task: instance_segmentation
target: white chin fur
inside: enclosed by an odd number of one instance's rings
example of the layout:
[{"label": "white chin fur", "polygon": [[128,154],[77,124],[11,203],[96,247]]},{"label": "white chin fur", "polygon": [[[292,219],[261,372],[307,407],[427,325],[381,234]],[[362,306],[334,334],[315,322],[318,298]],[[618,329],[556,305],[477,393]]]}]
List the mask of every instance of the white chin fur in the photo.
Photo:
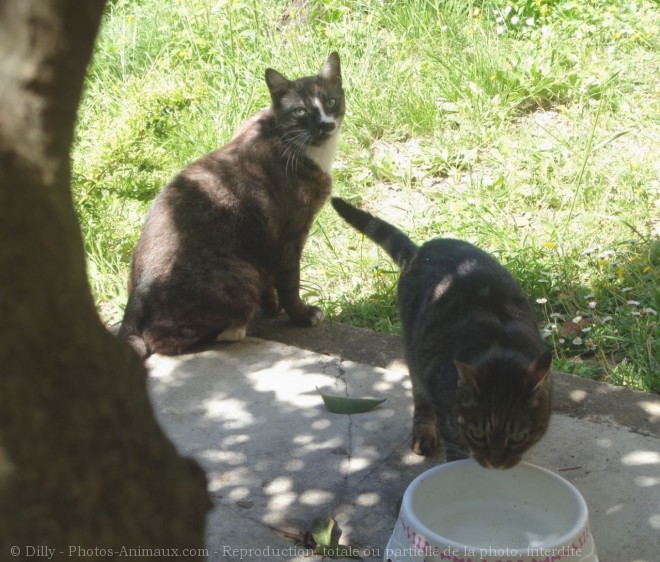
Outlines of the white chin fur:
[{"label": "white chin fur", "polygon": [[309,146],[307,149],[307,156],[313,160],[324,172],[330,174],[333,161],[335,157],[337,146],[339,127],[337,127],[330,138],[322,144],[318,146]]}]

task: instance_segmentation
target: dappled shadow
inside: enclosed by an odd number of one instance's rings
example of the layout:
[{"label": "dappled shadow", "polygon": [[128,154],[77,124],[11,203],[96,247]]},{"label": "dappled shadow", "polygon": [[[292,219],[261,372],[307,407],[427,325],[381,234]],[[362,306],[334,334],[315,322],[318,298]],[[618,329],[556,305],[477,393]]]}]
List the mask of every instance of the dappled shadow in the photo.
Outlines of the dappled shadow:
[{"label": "dappled shadow", "polygon": [[[150,390],[158,419],[182,453],[194,456],[206,471],[211,495],[216,507],[209,520],[207,540],[211,560],[232,560],[232,549],[281,547],[301,538],[315,517],[333,515],[344,532],[342,540],[360,549],[367,559],[382,559],[383,550],[395,521],[395,507],[410,480],[433,463],[409,453],[412,407],[410,385],[405,371],[387,371],[248,337],[242,344],[224,345],[205,352],[174,358],[154,356],[150,359]],[[386,402],[373,412],[348,416],[327,412],[316,387],[330,394],[387,398]],[[263,552],[243,560],[264,560]]]},{"label": "dappled shadow", "polygon": [[[211,560],[302,560],[309,550],[286,551],[301,538],[315,517],[333,515],[343,530],[342,542],[358,547],[366,560],[380,560],[395,520],[395,505],[412,479],[435,462],[424,461],[409,452],[412,399],[406,370],[389,371],[250,337],[241,344],[223,345],[197,354],[171,358],[155,356],[150,359],[150,386],[157,417],[182,453],[196,457],[206,471],[215,508],[208,522],[207,543]],[[583,419],[555,413],[548,433],[526,458],[567,478],[583,493],[589,507],[591,525],[601,559],[652,562],[656,553],[654,539],[660,526],[660,445],[657,434],[641,435],[592,410]],[[583,403],[609,397],[621,402],[623,407],[644,409],[648,416],[660,417],[657,400],[648,396],[589,382],[588,390],[574,389],[571,400]],[[374,412],[349,416],[334,415],[325,409],[315,387],[333,395],[387,397],[387,401]]]},{"label": "dappled shadow", "polygon": [[651,562],[658,558],[657,536],[660,529],[660,441],[657,434],[653,437],[634,434],[624,427],[561,415],[554,415],[547,435],[528,457],[530,461],[550,469],[574,484],[583,495],[588,505],[590,523],[600,560],[619,560],[629,562]]}]

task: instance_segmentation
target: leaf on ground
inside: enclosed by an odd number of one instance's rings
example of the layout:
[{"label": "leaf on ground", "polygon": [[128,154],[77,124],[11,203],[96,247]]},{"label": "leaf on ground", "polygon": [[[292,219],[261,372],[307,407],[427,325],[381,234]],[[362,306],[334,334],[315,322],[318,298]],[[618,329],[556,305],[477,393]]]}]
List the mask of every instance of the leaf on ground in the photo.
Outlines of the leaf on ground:
[{"label": "leaf on ground", "polygon": [[360,559],[357,549],[347,545],[339,545],[338,542],[341,535],[341,531],[332,517],[327,516],[325,517],[316,517],[312,523],[311,535],[317,545],[313,553],[326,557],[333,558],[347,557],[356,559]]},{"label": "leaf on ground", "polygon": [[317,388],[317,390],[322,397],[327,408],[330,412],[340,414],[354,414],[368,412],[373,410],[379,405],[383,403],[386,399],[358,398],[345,397],[326,395]]},{"label": "leaf on ground", "polygon": [[[335,526],[335,521],[332,517],[329,516],[325,517],[316,517],[312,523],[311,533],[312,537],[318,546],[332,546],[333,542],[333,530]],[[334,542],[336,543],[339,537],[337,537]]]}]

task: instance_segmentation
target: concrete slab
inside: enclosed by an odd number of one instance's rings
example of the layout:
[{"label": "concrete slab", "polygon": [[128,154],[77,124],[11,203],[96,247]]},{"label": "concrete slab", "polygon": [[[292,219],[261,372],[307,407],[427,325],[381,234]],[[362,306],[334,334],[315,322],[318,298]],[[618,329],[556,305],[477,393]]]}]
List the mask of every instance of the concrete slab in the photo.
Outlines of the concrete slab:
[{"label": "concrete slab", "polygon": [[[200,353],[176,357],[152,356],[148,362],[150,391],[158,419],[182,453],[194,456],[206,470],[215,507],[208,520],[207,543],[210,561],[310,560],[311,550],[303,546],[304,535],[315,517],[333,515],[343,531],[341,543],[355,546],[365,561],[380,560],[395,521],[395,505],[414,476],[434,465],[409,452],[412,406],[409,380],[401,363],[385,369],[257,338],[249,338],[238,344],[224,344]],[[601,562],[655,562],[660,559],[660,443],[654,416],[660,413],[660,400],[643,394],[648,417],[642,433],[618,423],[608,412],[586,419],[558,412],[547,435],[527,458],[560,474],[580,488],[590,508],[592,528]],[[373,412],[348,416],[328,413],[316,388],[335,395],[386,397],[387,401]],[[629,399],[638,407],[639,393],[619,393],[620,400]]]}]

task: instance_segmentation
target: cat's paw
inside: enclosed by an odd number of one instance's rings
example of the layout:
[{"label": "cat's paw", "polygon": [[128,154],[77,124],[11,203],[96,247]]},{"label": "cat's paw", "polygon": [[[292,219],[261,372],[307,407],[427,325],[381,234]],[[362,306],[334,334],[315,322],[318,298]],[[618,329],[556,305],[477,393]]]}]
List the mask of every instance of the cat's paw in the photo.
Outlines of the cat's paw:
[{"label": "cat's paw", "polygon": [[437,431],[435,424],[418,424],[413,429],[413,438],[412,449],[416,454],[424,456],[434,456],[438,451],[439,445]]},{"label": "cat's paw", "polygon": [[434,437],[428,435],[424,435],[426,436],[414,437],[413,440],[412,449],[414,453],[423,456],[431,456],[435,454],[437,446],[437,443]]},{"label": "cat's paw", "polygon": [[321,308],[315,307],[310,306],[308,309],[310,321],[310,326],[314,327],[320,324],[325,318],[325,313]]},{"label": "cat's paw", "polygon": [[240,327],[228,328],[221,332],[216,338],[216,342],[237,342],[242,340],[246,337],[247,329],[245,325]]},{"label": "cat's paw", "polygon": [[305,327],[314,327],[318,325],[322,322],[325,317],[324,311],[318,307],[312,306],[307,306],[304,314],[296,318],[292,318],[292,321],[297,325]]}]

